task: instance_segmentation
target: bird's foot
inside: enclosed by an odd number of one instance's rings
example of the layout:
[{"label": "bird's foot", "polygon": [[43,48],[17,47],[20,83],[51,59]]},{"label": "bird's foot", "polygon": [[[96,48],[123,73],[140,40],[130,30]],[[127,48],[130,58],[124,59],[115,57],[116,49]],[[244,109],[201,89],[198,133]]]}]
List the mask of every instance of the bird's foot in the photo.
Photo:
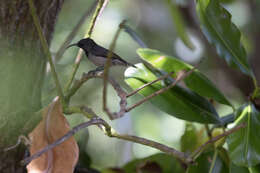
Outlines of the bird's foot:
[{"label": "bird's foot", "polygon": [[100,66],[95,69],[88,72],[88,74],[92,75],[91,74],[103,73],[104,69],[104,66]]}]

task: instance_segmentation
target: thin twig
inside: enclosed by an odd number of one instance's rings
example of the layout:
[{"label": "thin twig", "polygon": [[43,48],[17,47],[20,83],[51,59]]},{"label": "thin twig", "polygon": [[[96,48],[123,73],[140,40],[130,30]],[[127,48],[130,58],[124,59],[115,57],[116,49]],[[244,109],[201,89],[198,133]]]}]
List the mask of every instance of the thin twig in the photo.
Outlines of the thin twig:
[{"label": "thin twig", "polygon": [[69,139],[72,136],[77,132],[82,129],[87,127],[91,125],[105,124],[104,120],[97,118],[95,118],[87,122],[82,123],[79,125],[75,127],[63,136],[57,140],[53,143],[47,146],[41,150],[29,157],[22,160],[21,163],[23,165],[27,164],[33,160],[39,157],[44,153],[52,149],[62,143]]},{"label": "thin twig", "polygon": [[[121,117],[125,114],[126,107],[127,105],[126,96],[127,94],[121,87],[112,77],[108,77],[107,81],[110,83],[116,92],[120,99],[120,110],[117,112],[113,113],[109,112],[110,117],[113,119]],[[90,79],[96,78],[100,78],[103,79],[104,77],[104,73],[99,71],[91,71],[87,73],[85,73],[83,74],[80,80],[76,81],[70,90],[67,94],[65,98],[67,100],[69,100],[76,92],[82,85]],[[73,107],[70,107],[65,110],[65,113],[76,112],[74,111],[79,111],[81,110],[76,110],[72,111],[71,109],[77,109]],[[88,116],[90,115],[85,115],[89,118],[92,118]]]},{"label": "thin twig", "polygon": [[246,124],[243,123],[243,124],[238,125],[227,131],[226,131],[223,133],[217,136],[212,138],[203,144],[192,153],[190,157],[193,158],[194,161],[198,156],[207,146],[208,145],[212,143],[214,143],[222,138],[231,134],[237,131],[242,128],[246,127]]},{"label": "thin twig", "polygon": [[3,151],[6,152],[10,150],[14,149],[20,145],[22,143],[24,143],[26,145],[31,145],[31,141],[29,139],[28,140],[26,136],[22,135],[21,134],[18,138],[17,143],[14,145],[4,149]]},{"label": "thin twig", "polygon": [[153,84],[170,76],[175,72],[170,72],[172,73],[169,73],[158,78],[157,79],[146,84],[145,84],[132,92],[127,95],[127,97],[129,97],[135,94],[144,88]]},{"label": "thin twig", "polygon": [[166,87],[159,90],[148,96],[136,103],[130,107],[126,109],[126,112],[128,112],[138,106],[139,106],[145,102],[158,95],[168,90],[173,87],[179,82],[192,73],[196,68],[195,66],[194,68],[193,68],[187,72],[182,71],[181,70],[177,76],[176,80],[172,83]]},{"label": "thin twig", "polygon": [[116,138],[125,140],[133,142],[140,144],[141,144],[155,148],[159,150],[175,157],[179,159],[183,162],[188,165],[193,163],[193,160],[189,157],[186,156],[185,153],[179,151],[175,149],[162,144],[154,141],[139,137],[135,136],[127,135],[122,135],[114,133],[113,132],[112,137],[116,137]]},{"label": "thin twig", "polygon": [[54,63],[53,63],[51,54],[49,49],[48,44],[44,35],[40,24],[39,19],[36,12],[36,9],[32,1],[33,0],[28,0],[28,2],[30,9],[31,14],[33,18],[34,24],[37,30],[39,37],[41,43],[44,51],[48,59],[50,66],[52,74],[53,77],[56,85],[56,87],[58,94],[62,100],[63,101],[64,101],[64,97],[61,85],[60,84],[57,73],[55,69]]},{"label": "thin twig", "polygon": [[[94,27],[97,22],[99,16],[100,16],[109,0],[99,0],[99,2],[96,9],[91,21],[90,26],[86,32],[85,36],[83,37],[91,37],[91,35],[93,31]],[[72,72],[68,82],[67,83],[65,87],[65,92],[68,92],[75,77],[77,71],[79,67],[80,62],[83,54],[83,50],[81,49],[80,49],[76,57]]]},{"label": "thin twig", "polygon": [[131,38],[135,41],[143,48],[148,48],[148,47],[144,42],[143,40],[142,42],[142,40],[134,30],[127,25],[125,24],[121,26],[123,27],[121,28],[124,28],[124,31],[129,34]]},{"label": "thin twig", "polygon": [[22,165],[27,164],[31,161],[39,157],[44,153],[52,149],[67,140],[77,132],[82,129],[87,127],[91,125],[101,125],[103,126],[102,130],[107,136],[112,137],[141,144],[155,148],[159,150],[175,157],[179,159],[185,164],[191,164],[194,162],[191,158],[186,156],[185,153],[178,151],[173,148],[167,146],[154,141],[139,137],[130,135],[122,135],[115,132],[107,122],[100,118],[90,109],[86,107],[81,107],[80,109],[82,112],[87,111],[86,113],[88,113],[93,114],[93,118],[89,121],[78,125],[71,130],[62,137],[57,140],[53,143],[47,146],[33,155],[21,161]]},{"label": "thin twig", "polygon": [[108,115],[111,120],[117,118],[115,117],[114,117],[110,111],[107,106],[107,87],[109,71],[110,66],[111,62],[111,60],[113,53],[112,51],[114,50],[116,43],[117,40],[119,36],[120,32],[122,28],[121,26],[127,21],[125,20],[121,22],[117,31],[115,35],[111,44],[110,43],[109,51],[107,57],[106,63],[104,68],[104,72],[103,77],[104,75],[103,93],[103,109]]},{"label": "thin twig", "polygon": [[93,10],[97,5],[98,0],[95,0],[91,6],[91,7],[86,10],[86,11],[82,16],[76,25],[67,37],[63,43],[58,50],[55,57],[55,61],[59,61],[63,55],[66,49],[66,48],[68,45],[72,40],[75,36],[88,17],[92,12]]}]

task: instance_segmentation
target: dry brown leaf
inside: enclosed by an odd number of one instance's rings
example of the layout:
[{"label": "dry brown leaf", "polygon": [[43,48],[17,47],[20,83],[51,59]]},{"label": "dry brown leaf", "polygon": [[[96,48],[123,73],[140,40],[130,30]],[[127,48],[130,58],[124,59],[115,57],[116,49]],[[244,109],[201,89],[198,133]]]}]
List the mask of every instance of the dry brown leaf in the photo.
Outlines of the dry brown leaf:
[{"label": "dry brown leaf", "polygon": [[[76,142],[73,136],[69,138],[69,139],[54,148],[43,154],[38,158],[32,161],[27,167],[28,173],[72,173],[76,164],[78,160],[79,150]],[[61,137],[67,133],[70,129],[67,121],[62,112],[62,107],[59,100],[57,98],[54,102],[44,109],[42,116],[43,116],[43,119],[33,131],[29,134],[32,144],[30,150],[31,155],[42,149],[48,145],[54,142]]]}]

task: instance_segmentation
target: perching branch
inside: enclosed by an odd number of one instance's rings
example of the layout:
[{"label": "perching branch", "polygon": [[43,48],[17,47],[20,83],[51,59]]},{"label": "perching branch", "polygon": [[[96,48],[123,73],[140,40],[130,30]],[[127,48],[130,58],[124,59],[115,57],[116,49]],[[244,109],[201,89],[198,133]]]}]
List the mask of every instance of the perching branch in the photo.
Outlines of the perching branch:
[{"label": "perching branch", "polygon": [[58,50],[55,57],[55,61],[59,61],[63,55],[66,49],[66,48],[68,45],[72,40],[75,36],[88,17],[92,12],[93,10],[97,5],[98,0],[97,0],[95,1],[94,1],[90,8],[88,8],[84,14],[82,16],[76,25],[73,29],[69,34],[63,43]]},{"label": "perching branch", "polygon": [[40,24],[39,19],[36,12],[36,9],[32,1],[33,0],[28,0],[28,2],[30,9],[31,14],[33,18],[34,24],[37,30],[39,37],[41,43],[44,51],[48,59],[49,65],[50,63],[50,67],[56,86],[56,87],[58,94],[63,102],[64,101],[64,97],[61,85],[60,84],[57,73],[55,69],[54,63],[53,63],[51,54],[49,49],[48,44],[44,35]]},{"label": "perching branch", "polygon": [[[83,37],[91,37],[91,35],[93,31],[94,27],[97,22],[98,17],[100,16],[109,0],[99,0],[99,2],[96,9],[95,13],[93,15],[90,25],[89,29],[87,30],[85,36]],[[83,50],[81,49],[80,48],[76,57],[72,72],[68,82],[67,83],[65,87],[65,92],[68,92],[75,77],[77,71],[79,67],[80,62],[83,54]]]},{"label": "perching branch", "polygon": [[[127,94],[121,87],[112,77],[108,77],[107,80],[110,83],[117,93],[121,100],[120,103],[120,108],[119,112],[113,113],[111,113],[108,109],[109,116],[113,119],[121,117],[125,114],[125,109],[127,105],[126,96]],[[73,96],[76,92],[84,83],[90,79],[96,78],[100,78],[103,79],[104,77],[104,73],[99,71],[91,71],[87,73],[85,73],[83,74],[80,80],[76,81],[72,87],[70,91],[66,96],[65,99],[68,100]],[[67,109],[65,113],[70,112]]]}]

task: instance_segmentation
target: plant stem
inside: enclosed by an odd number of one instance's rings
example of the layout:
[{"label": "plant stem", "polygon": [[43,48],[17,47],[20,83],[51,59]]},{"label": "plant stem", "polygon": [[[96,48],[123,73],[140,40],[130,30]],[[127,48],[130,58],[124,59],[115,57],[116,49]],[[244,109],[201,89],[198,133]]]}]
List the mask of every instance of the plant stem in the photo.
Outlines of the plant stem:
[{"label": "plant stem", "polygon": [[212,162],[210,168],[209,173],[213,173],[213,170],[215,166],[217,158],[218,152],[218,151],[219,150],[215,149]]},{"label": "plant stem", "polygon": [[103,109],[108,115],[110,119],[113,119],[113,117],[111,117],[111,114],[108,108],[107,107],[107,96],[106,98],[107,94],[107,87],[109,71],[110,66],[111,62],[112,55],[113,55],[112,51],[114,50],[116,43],[117,40],[119,36],[120,32],[122,29],[121,25],[122,27],[122,25],[127,22],[125,20],[121,22],[117,31],[115,35],[109,48],[109,52],[108,53],[107,58],[104,69],[103,78],[104,76],[103,85],[104,85],[103,88]]},{"label": "plant stem", "polygon": [[42,29],[40,24],[39,19],[36,12],[36,9],[32,1],[33,0],[28,0],[28,2],[30,9],[31,14],[33,18],[34,23],[38,33],[40,40],[41,43],[44,51],[48,59],[50,66],[51,71],[55,82],[57,91],[63,103],[64,99],[64,97],[61,85],[60,84],[57,73],[55,69],[54,63],[53,63],[51,54],[49,50],[48,44],[45,37],[44,37]]},{"label": "plant stem", "polygon": [[[95,13],[94,13],[91,21],[90,26],[86,32],[85,36],[83,37],[91,37],[93,30],[98,18],[102,12],[108,1],[109,0],[99,0],[99,2],[96,8]],[[65,87],[65,94],[69,90],[74,79],[77,71],[79,67],[81,59],[83,54],[83,50],[81,48],[78,52],[73,68],[71,75],[68,82],[67,83]]]}]

